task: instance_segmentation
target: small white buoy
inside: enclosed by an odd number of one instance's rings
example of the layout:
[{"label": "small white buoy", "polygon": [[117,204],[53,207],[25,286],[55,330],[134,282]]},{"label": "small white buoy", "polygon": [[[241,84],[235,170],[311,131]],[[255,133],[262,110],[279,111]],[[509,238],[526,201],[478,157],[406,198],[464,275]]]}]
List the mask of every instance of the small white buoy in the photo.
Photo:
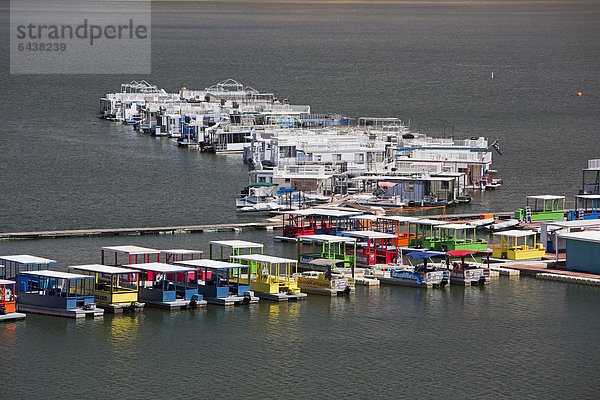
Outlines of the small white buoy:
[{"label": "small white buoy", "polygon": [[492,80],[494,78],[494,74],[492,71],[491,76]]}]

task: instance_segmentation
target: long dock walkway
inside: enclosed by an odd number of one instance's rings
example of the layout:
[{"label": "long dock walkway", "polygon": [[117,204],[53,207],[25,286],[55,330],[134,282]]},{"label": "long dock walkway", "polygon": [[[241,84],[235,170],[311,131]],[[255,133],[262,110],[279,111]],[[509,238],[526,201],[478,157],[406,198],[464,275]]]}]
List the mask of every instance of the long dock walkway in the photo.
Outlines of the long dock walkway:
[{"label": "long dock walkway", "polygon": [[281,228],[281,226],[270,222],[257,222],[253,223],[221,224],[181,226],[152,227],[130,228],[108,228],[48,231],[0,233],[0,240],[36,239],[51,238],[66,238],[81,237],[104,236],[131,235],[156,234],[174,234],[191,233],[214,232],[238,232],[242,230],[254,230],[258,229],[271,230],[277,227]]},{"label": "long dock walkway", "polygon": [[[71,230],[36,231],[24,232],[14,232],[0,233],[0,240],[38,239],[51,238],[68,238],[81,237],[131,235],[158,234],[176,234],[191,233],[214,232],[238,232],[242,230],[265,230],[282,229],[281,217],[276,217],[263,222],[239,223],[218,224],[179,226],[116,228],[79,229]],[[480,213],[471,213],[469,214],[447,214],[445,219],[479,219]],[[513,214],[508,212],[493,213],[497,216],[508,216]],[[427,218],[436,218],[441,216],[431,215]]]}]

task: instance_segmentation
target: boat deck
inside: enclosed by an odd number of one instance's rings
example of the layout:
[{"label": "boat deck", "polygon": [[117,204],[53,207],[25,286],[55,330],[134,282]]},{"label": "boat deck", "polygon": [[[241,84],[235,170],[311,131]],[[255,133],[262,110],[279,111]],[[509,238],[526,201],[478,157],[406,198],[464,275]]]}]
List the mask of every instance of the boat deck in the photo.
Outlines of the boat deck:
[{"label": "boat deck", "polygon": [[18,304],[17,307],[18,311],[40,314],[73,318],[98,317],[102,317],[104,314],[104,310],[97,308],[91,310],[73,309],[61,309],[46,307],[37,306],[22,304]]},{"label": "boat deck", "polygon": [[104,309],[105,313],[120,314],[127,312],[139,312],[144,309],[145,303],[136,303],[136,306],[132,308],[130,304],[96,304],[97,307]]},{"label": "boat deck", "polygon": [[205,297],[204,300],[209,304],[224,306],[231,306],[244,304],[248,303],[251,304],[259,302],[259,297],[253,296],[248,299],[243,296],[231,296],[229,297],[223,298]]},{"label": "boat deck", "polygon": [[[184,300],[180,299],[180,300],[171,301],[167,302],[155,301],[144,300],[146,304],[150,307],[165,309],[170,310],[178,310],[182,309],[191,308],[190,306],[191,300]],[[207,304],[207,300],[197,300],[196,303],[196,307],[201,307]]]},{"label": "boat deck", "polygon": [[294,293],[290,294],[286,293],[267,293],[255,292],[256,295],[261,299],[273,301],[294,301],[303,300],[307,298],[307,293]]}]

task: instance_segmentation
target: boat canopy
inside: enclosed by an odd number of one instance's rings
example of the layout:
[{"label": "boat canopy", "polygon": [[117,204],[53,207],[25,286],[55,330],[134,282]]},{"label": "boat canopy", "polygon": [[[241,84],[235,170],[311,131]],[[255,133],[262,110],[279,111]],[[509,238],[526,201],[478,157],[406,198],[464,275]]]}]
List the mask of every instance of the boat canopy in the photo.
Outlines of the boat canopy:
[{"label": "boat canopy", "polygon": [[402,216],[378,216],[378,219],[383,220],[388,220],[398,222],[412,222],[417,221],[420,219],[418,217]]},{"label": "boat canopy", "polygon": [[276,263],[280,264],[291,263],[297,263],[297,259],[290,259],[272,256],[260,254],[251,254],[249,255],[236,255],[231,257],[232,260],[241,260],[254,262],[274,264]]},{"label": "boat canopy", "polygon": [[240,264],[208,259],[197,259],[195,260],[177,261],[176,264],[196,268],[207,268],[217,270],[221,270],[242,268],[246,269],[248,266]]},{"label": "boat canopy", "polygon": [[408,253],[407,252],[406,256],[414,259],[427,259],[433,257],[435,257],[444,256],[446,253],[430,251],[416,251]]},{"label": "boat canopy", "polygon": [[170,264],[151,262],[153,263],[148,263],[132,264],[124,265],[124,267],[129,268],[145,271],[155,272],[162,273],[185,272],[191,272],[196,270],[193,268],[189,268],[181,266],[177,266]]},{"label": "boat canopy", "polygon": [[368,230],[364,231],[343,231],[341,235],[344,235],[366,239],[396,239],[398,235],[374,231]]},{"label": "boat canopy", "polygon": [[337,264],[346,262],[345,260],[335,259],[331,259],[317,258],[319,259],[314,259],[308,262],[308,264],[316,266],[325,267],[331,267]]},{"label": "boat canopy", "polygon": [[265,246],[262,244],[257,243],[241,240],[219,240],[215,241],[210,241],[210,244],[213,244],[228,247],[241,249],[242,248],[262,248]]},{"label": "boat canopy", "polygon": [[395,187],[398,183],[393,182],[382,181],[377,183],[379,187],[390,188]]},{"label": "boat canopy", "polygon": [[268,182],[255,182],[257,183],[252,183],[247,186],[251,187],[267,187],[276,186],[279,184]]},{"label": "boat canopy", "polygon": [[510,237],[517,238],[531,236],[535,236],[536,232],[532,230],[509,230],[507,231],[494,233],[493,235],[496,236]]},{"label": "boat canopy", "polygon": [[354,243],[358,239],[348,237],[331,235],[323,234],[316,235],[306,235],[298,236],[298,240],[304,242],[318,242],[316,243],[322,242],[329,243],[346,242],[350,242]]},{"label": "boat canopy", "polygon": [[25,265],[38,264],[45,264],[56,263],[56,261],[40,257],[28,255],[12,255],[10,256],[0,256],[0,261],[6,261]]},{"label": "boat canopy", "polygon": [[140,254],[160,254],[159,250],[137,246],[131,245],[125,245],[121,246],[116,246],[102,247],[101,250],[124,254],[129,254],[133,255]]},{"label": "boat canopy", "polygon": [[489,254],[489,252],[485,251],[462,250],[453,250],[445,253],[446,254],[455,257],[463,257],[467,255],[474,254]]},{"label": "boat canopy", "polygon": [[115,274],[124,274],[139,273],[139,270],[118,267],[102,265],[98,264],[91,264],[87,265],[82,265],[70,266],[69,269],[83,271],[106,274],[114,275]]},{"label": "boat canopy", "polygon": [[295,188],[282,188],[275,191],[277,192],[275,193],[280,194],[289,193],[295,190]]},{"label": "boat canopy", "polygon": [[169,249],[167,250],[160,250],[161,255],[162,254],[169,255],[192,255],[203,254],[203,251],[197,250],[177,249]]}]

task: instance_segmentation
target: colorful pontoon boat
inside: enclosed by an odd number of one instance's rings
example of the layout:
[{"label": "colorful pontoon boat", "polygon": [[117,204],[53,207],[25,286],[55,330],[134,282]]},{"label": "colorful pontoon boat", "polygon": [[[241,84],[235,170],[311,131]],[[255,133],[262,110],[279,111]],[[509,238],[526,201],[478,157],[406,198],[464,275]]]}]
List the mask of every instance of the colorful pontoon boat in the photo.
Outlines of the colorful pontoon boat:
[{"label": "colorful pontoon boat", "polygon": [[[446,261],[448,270],[450,271],[450,281],[452,284],[467,285],[480,285],[489,284],[490,282],[489,252],[484,251],[458,250],[455,250],[445,253],[449,256]],[[485,256],[487,261],[485,263],[479,262],[475,259],[475,256]],[[460,258],[460,262],[456,261],[451,261],[450,257]],[[469,261],[465,261],[467,257]]]},{"label": "colorful pontoon boat", "polygon": [[23,319],[26,315],[25,314],[16,312],[16,282],[11,280],[0,279],[0,322]]},{"label": "colorful pontoon boat", "polygon": [[95,307],[94,288],[94,278],[90,276],[69,273],[49,270],[40,270],[36,271],[21,271],[17,277],[17,307],[18,311],[77,318],[103,316],[104,310]]},{"label": "colorful pontoon boat", "polygon": [[176,264],[198,269],[199,273],[210,278],[199,281],[199,292],[208,303],[227,306],[245,303],[255,303],[259,301],[259,298],[254,296],[250,289],[250,275],[249,266],[216,260],[204,259],[181,261]]},{"label": "colorful pontoon boat", "polygon": [[96,264],[80,265],[67,267],[69,272],[92,276],[95,283],[95,302],[98,306],[108,312],[119,314],[126,312],[138,312],[143,309],[144,303],[139,303],[139,290],[138,283],[140,271],[126,268],[109,266]]},{"label": "colorful pontoon boat", "polygon": [[[545,257],[546,251],[541,243],[536,243],[536,232],[532,230],[511,230],[507,231],[493,233],[492,252],[492,257],[514,260],[537,259]],[[496,238],[499,238],[500,243],[498,247],[496,247]],[[528,238],[531,238],[532,246],[528,246]]]},{"label": "colorful pontoon boat", "polygon": [[313,259],[308,264],[319,270],[314,271],[307,271],[302,273],[297,276],[297,282],[298,286],[302,292],[312,294],[318,294],[332,296],[340,296],[354,294],[354,281],[351,276],[346,276],[335,271],[334,267],[339,264],[343,264],[345,260],[329,259]]},{"label": "colorful pontoon boat", "polygon": [[248,266],[256,273],[250,283],[250,290],[256,293],[259,298],[276,301],[281,301],[305,299],[307,294],[300,293],[295,277],[297,273],[297,260],[277,257],[261,254],[251,254],[249,255],[236,255],[231,257],[232,262]]},{"label": "colorful pontoon boat", "polygon": [[207,304],[199,293],[197,273],[197,269],[182,266],[169,264],[154,262],[135,264],[124,265],[123,268],[140,271],[139,286],[139,300],[150,306],[174,310],[184,308],[193,308]]},{"label": "colorful pontoon boat", "polygon": [[433,262],[432,258],[445,257],[444,253],[428,251],[414,251],[406,254],[407,257],[414,260],[419,263],[415,265],[401,265],[395,266],[390,269],[389,274],[381,275],[373,275],[383,284],[387,284],[428,288],[437,287],[442,288],[450,283],[450,276],[449,271],[442,269],[442,264]]}]

